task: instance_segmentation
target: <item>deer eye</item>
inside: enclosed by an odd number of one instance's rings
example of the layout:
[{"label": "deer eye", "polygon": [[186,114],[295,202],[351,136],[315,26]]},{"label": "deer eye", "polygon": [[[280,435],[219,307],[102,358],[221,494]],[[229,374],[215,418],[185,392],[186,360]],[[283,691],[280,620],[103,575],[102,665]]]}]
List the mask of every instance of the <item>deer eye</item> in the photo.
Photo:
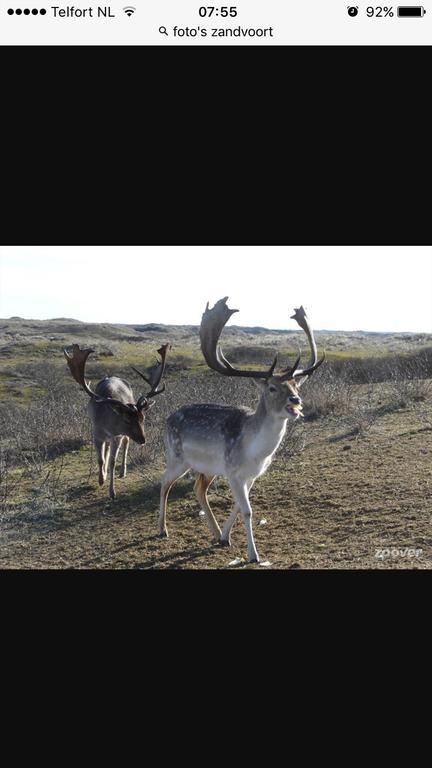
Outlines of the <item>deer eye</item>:
[{"label": "deer eye", "polygon": [[273,385],[269,385],[269,391],[272,392],[276,392],[276,387]]}]

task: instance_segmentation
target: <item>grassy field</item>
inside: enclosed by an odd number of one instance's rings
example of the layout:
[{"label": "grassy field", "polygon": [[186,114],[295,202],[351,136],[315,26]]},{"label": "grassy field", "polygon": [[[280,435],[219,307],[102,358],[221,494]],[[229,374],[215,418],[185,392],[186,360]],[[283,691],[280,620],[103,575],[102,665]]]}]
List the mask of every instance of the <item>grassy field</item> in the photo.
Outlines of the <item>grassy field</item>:
[{"label": "grassy field", "polygon": [[[160,477],[164,467],[162,432],[167,415],[186,402],[217,402],[254,405],[258,395],[253,383],[243,380],[223,380],[206,369],[199,351],[196,327],[91,325],[72,320],[35,321],[18,319],[0,320],[0,568],[261,568],[240,562],[246,557],[246,539],[242,521],[235,523],[232,549],[215,547],[193,492],[193,475],[184,477],[171,492],[168,510],[169,540],[156,538]],[[316,333],[319,349],[325,347],[329,362],[302,388],[306,419],[290,431],[267,474],[256,482],[251,495],[256,543],[261,558],[275,568],[432,568],[432,335],[340,333]],[[144,368],[154,362],[156,348],[169,340],[173,345],[166,378],[167,390],[149,415],[146,448],[132,447],[127,478],[117,481],[117,500],[109,501],[106,487],[99,488],[89,422],[85,414],[87,397],[71,379],[61,349],[74,342],[96,349],[87,368],[93,382],[113,372],[129,380],[138,395],[140,383],[129,364]],[[300,333],[230,327],[224,331],[224,346],[238,365],[269,363],[274,350],[280,350],[282,363],[304,343]],[[212,487],[209,500],[220,523],[228,516],[232,503],[226,482],[218,479]]]}]

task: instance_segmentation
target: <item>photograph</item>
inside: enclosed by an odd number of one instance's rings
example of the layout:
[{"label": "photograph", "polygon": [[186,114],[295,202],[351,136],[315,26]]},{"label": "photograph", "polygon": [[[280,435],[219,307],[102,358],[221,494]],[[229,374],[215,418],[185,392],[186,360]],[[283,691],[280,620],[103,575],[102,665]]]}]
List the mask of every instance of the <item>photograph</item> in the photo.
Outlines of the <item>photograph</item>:
[{"label": "photograph", "polygon": [[0,246],[0,570],[222,570],[233,571],[424,570],[432,567],[432,246],[298,245]]}]

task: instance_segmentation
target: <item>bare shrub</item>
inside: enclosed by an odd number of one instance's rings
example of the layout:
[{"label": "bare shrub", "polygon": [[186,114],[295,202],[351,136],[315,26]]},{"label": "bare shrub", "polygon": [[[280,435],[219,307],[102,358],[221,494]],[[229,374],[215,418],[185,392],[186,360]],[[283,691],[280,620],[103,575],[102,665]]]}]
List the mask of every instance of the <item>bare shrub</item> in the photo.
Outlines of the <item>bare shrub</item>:
[{"label": "bare shrub", "polygon": [[174,360],[168,362],[166,368],[166,372],[167,378],[171,372],[175,372],[190,369],[195,363],[193,356],[181,353],[177,353]]},{"label": "bare shrub", "polygon": [[0,515],[3,519],[4,514],[8,511],[9,506],[12,496],[19,481],[18,475],[14,475],[12,469],[12,463],[10,455],[7,451],[0,449]]},{"label": "bare shrub", "polygon": [[402,407],[406,407],[413,403],[423,402],[430,398],[432,394],[432,380],[421,375],[425,373],[425,367],[423,362],[420,357],[415,363],[411,362],[401,366],[394,367],[389,373],[389,380],[391,391],[396,402]]},{"label": "bare shrub", "polygon": [[3,515],[7,514],[16,502],[21,479],[27,477],[33,481],[39,495],[45,499],[56,500],[61,492],[64,461],[64,454],[68,451],[82,446],[89,440],[90,432],[88,421],[85,415],[86,402],[79,391],[71,392],[58,373],[58,366],[48,362],[36,363],[21,365],[18,374],[23,379],[35,384],[39,389],[46,390],[47,394],[36,399],[28,405],[19,407],[15,402],[3,402],[0,407],[0,428],[1,442],[0,465],[0,507]]},{"label": "bare shrub", "polygon": [[228,346],[226,350],[224,350],[231,363],[245,366],[249,366],[253,363],[258,363],[268,366],[272,363],[272,356],[268,348],[262,346],[252,345],[238,345],[233,347]]},{"label": "bare shrub", "polygon": [[406,378],[409,372],[409,378],[419,378],[423,379],[432,377],[432,348],[426,348],[420,351],[407,355],[398,354],[375,356],[376,357],[367,356],[329,360],[325,366],[325,370],[330,372],[334,376],[342,375],[345,379],[358,384],[377,383],[390,380],[395,375]]},{"label": "bare shrub", "polygon": [[84,445],[90,437],[90,430],[83,403],[75,400],[62,399],[58,400],[49,395],[40,401],[25,408],[9,406],[0,410],[0,427],[2,431],[3,439],[7,439],[15,455],[37,453],[44,460]]},{"label": "bare shrub", "polygon": [[317,378],[312,378],[307,381],[302,389],[302,397],[304,404],[304,412],[306,420],[310,421],[324,417],[335,412],[339,413],[347,411],[352,403],[355,387],[346,375],[340,374],[335,376],[331,370],[325,367]]},{"label": "bare shrub", "polygon": [[303,452],[306,446],[306,434],[302,423],[296,422],[294,423],[290,423],[287,427],[286,433],[278,452],[278,457],[284,460],[289,459]]},{"label": "bare shrub", "polygon": [[422,408],[417,411],[417,415],[422,425],[422,427],[425,431],[432,430],[432,411]]},{"label": "bare shrub", "polygon": [[350,421],[352,425],[351,434],[361,437],[364,437],[368,431],[372,428],[379,418],[379,413],[375,407],[364,405],[358,409],[351,417]]},{"label": "bare shrub", "polygon": [[59,376],[55,364],[36,364],[25,367],[25,376],[37,376],[38,383],[47,390],[47,394],[24,407],[19,407],[13,403],[3,403],[0,408],[0,429],[3,446],[8,449],[11,462],[23,466],[33,473],[42,472],[45,462],[70,450],[77,449],[89,441],[91,433],[89,422],[86,413],[87,398],[79,390],[71,389]]}]

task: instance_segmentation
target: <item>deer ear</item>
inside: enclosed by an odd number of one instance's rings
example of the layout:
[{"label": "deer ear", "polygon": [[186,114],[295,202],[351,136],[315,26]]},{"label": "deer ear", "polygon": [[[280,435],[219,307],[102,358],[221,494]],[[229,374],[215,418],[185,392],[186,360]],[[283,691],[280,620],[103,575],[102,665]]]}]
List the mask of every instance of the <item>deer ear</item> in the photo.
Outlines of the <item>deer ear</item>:
[{"label": "deer ear", "polygon": [[119,404],[115,404],[109,403],[108,404],[111,410],[115,412],[117,415],[122,416],[128,411],[127,407]]},{"label": "deer ear", "polygon": [[155,400],[148,400],[143,396],[139,398],[139,399],[136,406],[138,411],[144,412],[148,411],[155,404]]},{"label": "deer ear", "polygon": [[301,377],[295,378],[295,382],[298,389],[306,382],[309,376],[307,375]]}]

